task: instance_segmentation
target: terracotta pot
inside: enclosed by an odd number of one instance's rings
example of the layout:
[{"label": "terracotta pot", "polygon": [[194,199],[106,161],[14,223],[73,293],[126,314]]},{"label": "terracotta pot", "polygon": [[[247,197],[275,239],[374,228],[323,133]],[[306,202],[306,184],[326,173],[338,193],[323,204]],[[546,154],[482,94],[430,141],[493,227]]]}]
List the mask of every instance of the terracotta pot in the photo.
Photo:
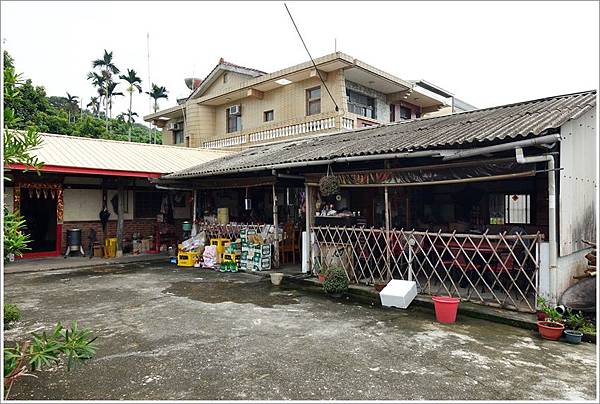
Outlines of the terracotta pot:
[{"label": "terracotta pot", "polygon": [[544,312],[540,311],[539,310],[536,314],[538,322],[539,321],[544,321],[546,318],[546,314]]},{"label": "terracotta pot", "polygon": [[380,282],[376,282],[374,283],[374,287],[377,292],[381,292],[384,289],[388,282],[384,282],[382,281]]},{"label": "terracotta pot", "polygon": [[326,277],[322,274],[318,274],[318,278],[319,282],[322,282],[320,283],[324,282],[325,278]]},{"label": "terracotta pot", "polygon": [[564,325],[562,324],[550,321],[538,321],[537,323],[539,332],[542,338],[555,341],[559,340],[562,334],[564,329]]}]

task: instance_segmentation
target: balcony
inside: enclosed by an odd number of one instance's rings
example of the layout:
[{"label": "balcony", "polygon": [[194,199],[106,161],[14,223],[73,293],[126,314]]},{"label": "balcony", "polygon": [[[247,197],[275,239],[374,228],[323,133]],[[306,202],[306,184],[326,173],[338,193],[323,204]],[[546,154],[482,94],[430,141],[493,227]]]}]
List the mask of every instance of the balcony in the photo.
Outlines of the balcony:
[{"label": "balcony", "polygon": [[335,112],[330,112],[308,117],[299,118],[276,124],[264,125],[253,129],[243,130],[239,133],[233,136],[209,141],[203,143],[203,147],[208,148],[218,148],[237,147],[241,148],[245,146],[260,144],[308,135],[353,129],[355,126],[354,119],[340,115]]}]

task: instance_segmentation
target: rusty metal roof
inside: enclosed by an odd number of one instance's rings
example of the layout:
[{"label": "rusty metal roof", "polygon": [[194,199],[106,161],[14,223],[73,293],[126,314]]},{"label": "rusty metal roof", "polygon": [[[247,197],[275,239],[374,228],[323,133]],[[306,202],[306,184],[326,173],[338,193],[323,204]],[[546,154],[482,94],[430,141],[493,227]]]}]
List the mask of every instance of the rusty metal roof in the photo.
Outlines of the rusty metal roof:
[{"label": "rusty metal roof", "polygon": [[162,174],[174,172],[199,163],[204,163],[231,154],[229,152],[214,150],[118,141],[52,134],[41,134],[42,144],[32,153],[46,165],[62,167],[104,170],[145,172]]},{"label": "rusty metal roof", "polygon": [[207,164],[200,164],[169,175],[164,178],[186,178],[231,172],[241,169],[257,168],[256,170],[277,164],[296,163],[353,156],[408,152],[422,150],[444,148],[466,148],[511,141],[517,138],[540,136],[558,128],[567,121],[594,107],[596,103],[596,90],[557,96],[437,117],[418,119],[331,134],[256,147],[212,161]]}]

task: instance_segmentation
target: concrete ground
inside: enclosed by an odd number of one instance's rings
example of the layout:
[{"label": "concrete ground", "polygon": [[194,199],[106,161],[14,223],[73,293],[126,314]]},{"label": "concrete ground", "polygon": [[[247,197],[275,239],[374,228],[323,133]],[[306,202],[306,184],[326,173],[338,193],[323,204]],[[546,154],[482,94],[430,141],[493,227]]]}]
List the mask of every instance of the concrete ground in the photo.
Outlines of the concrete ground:
[{"label": "concrete ground", "polygon": [[96,257],[91,259],[80,255],[72,255],[65,259],[63,256],[26,259],[20,259],[13,262],[6,263],[4,266],[4,273],[15,273],[34,272],[63,269],[83,268],[93,266],[100,266],[131,263],[136,262],[159,261],[165,261],[166,254],[141,254],[139,255],[127,255],[117,258],[102,258]]},{"label": "concrete ground", "polygon": [[19,304],[24,319],[5,334],[5,343],[10,343],[31,331],[50,329],[55,322],[76,320],[97,335],[98,355],[85,366],[70,372],[59,370],[38,372],[38,378],[23,378],[12,388],[13,399],[134,399],[139,400],[162,399],[248,400],[273,399],[461,400],[466,399],[504,400],[596,400],[596,346],[588,343],[577,345],[541,340],[536,332],[461,316],[454,325],[436,324],[432,312],[420,309],[399,310],[365,306],[271,285],[267,279],[250,274],[223,274],[207,270],[182,268],[157,263],[135,263],[122,265],[81,269],[5,275],[5,301]]}]

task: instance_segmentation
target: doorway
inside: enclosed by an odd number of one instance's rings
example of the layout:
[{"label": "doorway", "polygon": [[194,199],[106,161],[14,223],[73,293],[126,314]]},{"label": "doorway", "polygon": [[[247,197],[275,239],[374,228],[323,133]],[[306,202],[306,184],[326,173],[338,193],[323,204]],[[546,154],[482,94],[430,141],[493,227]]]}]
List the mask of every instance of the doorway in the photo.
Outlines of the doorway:
[{"label": "doorway", "polygon": [[57,198],[53,196],[49,190],[43,189],[21,188],[20,214],[24,217],[26,227],[25,231],[29,236],[30,240],[28,253],[54,252],[57,248]]}]

